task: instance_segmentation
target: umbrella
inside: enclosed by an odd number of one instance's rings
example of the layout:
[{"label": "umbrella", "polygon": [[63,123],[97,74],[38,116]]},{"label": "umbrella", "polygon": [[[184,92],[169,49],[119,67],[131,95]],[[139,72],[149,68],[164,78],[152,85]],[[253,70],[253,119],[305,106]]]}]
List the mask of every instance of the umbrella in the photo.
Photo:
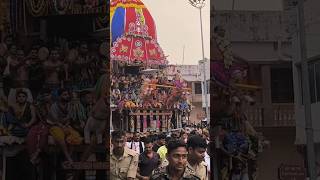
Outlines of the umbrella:
[{"label": "umbrella", "polygon": [[110,5],[111,23],[111,39],[112,45],[110,54],[111,60],[118,61],[122,61],[128,64],[133,64],[138,62],[143,63],[147,65],[151,65],[155,64],[158,65],[167,64],[166,58],[160,46],[157,41],[156,28],[153,18],[148,10],[140,0],[112,0]]}]

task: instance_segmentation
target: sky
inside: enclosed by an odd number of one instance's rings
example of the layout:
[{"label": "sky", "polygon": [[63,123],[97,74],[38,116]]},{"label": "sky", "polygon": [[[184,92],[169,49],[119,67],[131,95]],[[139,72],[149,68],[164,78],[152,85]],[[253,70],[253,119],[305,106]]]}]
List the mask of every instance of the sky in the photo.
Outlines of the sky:
[{"label": "sky", "polygon": [[[168,59],[170,64],[176,64],[193,65],[198,64],[198,61],[202,59],[201,37],[200,32],[200,23],[199,10],[191,6],[188,2],[188,0],[142,0],[149,10],[155,21],[156,25],[159,45],[163,48],[165,55],[169,56]],[[231,10],[233,0],[206,0],[206,6],[202,9],[203,18],[204,40],[205,57],[210,59],[210,1],[214,3],[215,8],[218,10]],[[235,0],[235,10],[282,10],[282,0]],[[183,59],[183,47],[185,47],[184,54],[184,62]]]},{"label": "sky", "polygon": [[[158,42],[164,51],[165,55],[167,55],[170,64],[176,64],[193,65],[198,64],[198,61],[202,59],[202,53],[200,23],[200,15],[199,10],[189,4],[188,0],[142,0],[146,6],[149,10],[155,21],[156,25],[158,38]],[[210,58],[210,2],[211,1],[207,0],[206,5],[202,10],[202,18],[204,34],[204,45],[205,57]],[[184,62],[183,59],[183,47],[185,47],[184,54]]]}]

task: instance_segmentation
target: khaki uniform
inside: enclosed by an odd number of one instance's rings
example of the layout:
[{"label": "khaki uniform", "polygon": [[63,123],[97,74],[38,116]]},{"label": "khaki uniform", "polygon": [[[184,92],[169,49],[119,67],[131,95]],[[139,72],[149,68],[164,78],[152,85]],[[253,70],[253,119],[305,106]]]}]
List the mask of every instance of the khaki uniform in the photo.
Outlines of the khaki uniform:
[{"label": "khaki uniform", "polygon": [[138,165],[139,155],[134,151],[125,147],[123,156],[118,159],[115,156],[111,150],[110,165],[110,176],[111,180],[124,180],[128,178],[132,178],[135,179],[136,177]]},{"label": "khaki uniform", "polygon": [[[168,172],[167,166],[163,167],[162,167],[155,169],[150,179],[151,180],[170,180],[170,178]],[[196,176],[195,170],[194,172],[190,166],[186,166],[184,173],[181,179],[182,180],[200,180],[200,178]]]},{"label": "khaki uniform", "polygon": [[197,176],[202,180],[209,180],[207,168],[207,164],[203,161],[201,163],[194,166],[191,166],[188,162],[188,165],[186,165],[193,169],[196,173]]},{"label": "khaki uniform", "polygon": [[165,158],[161,164],[160,166],[163,167],[167,166],[169,163],[167,159]]}]

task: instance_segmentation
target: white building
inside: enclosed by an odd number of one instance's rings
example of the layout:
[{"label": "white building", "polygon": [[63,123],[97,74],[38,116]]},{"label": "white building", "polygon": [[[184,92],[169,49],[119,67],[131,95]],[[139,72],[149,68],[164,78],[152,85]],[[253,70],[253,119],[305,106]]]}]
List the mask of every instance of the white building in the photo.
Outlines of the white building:
[{"label": "white building", "polygon": [[[200,76],[201,86],[202,92],[206,91],[204,89],[205,81],[206,83],[207,89],[206,87],[207,93],[207,103],[209,110],[208,114],[210,117],[210,60],[208,59],[203,60],[205,61],[200,60],[198,65],[200,72]],[[205,110],[206,106],[206,105],[205,98],[206,98],[205,94],[206,93],[202,93],[202,106]],[[205,73],[205,77],[204,75]]]},{"label": "white building", "polygon": [[[200,63],[199,65],[170,65],[167,69],[167,74],[170,76],[174,76],[175,73],[179,70],[181,74],[183,79],[188,82],[188,87],[192,89],[191,94],[191,100],[193,107],[190,117],[191,122],[197,122],[204,118],[205,107],[203,91],[203,67]],[[207,60],[205,65],[207,74],[206,73],[206,78],[208,82],[208,88],[209,86],[210,73],[209,66],[209,61]],[[209,111],[210,109],[210,95],[208,92],[208,99]]]},{"label": "white building", "polygon": [[[320,158],[320,123],[319,119],[320,115],[320,17],[320,13],[318,9],[320,2],[316,0],[307,0],[304,5],[305,17],[306,43],[307,58],[308,68],[308,73],[310,89],[311,111],[312,126],[313,132],[313,138],[315,145],[315,156],[317,171],[318,179],[319,175],[320,166],[319,168]],[[306,145],[306,140],[305,111],[305,107],[303,101],[303,92],[301,68],[301,61],[299,51],[296,49],[300,49],[298,31],[294,31],[293,42],[293,48],[297,50],[293,55],[293,73],[295,81],[294,85],[295,95],[295,106],[296,128],[296,144],[301,145]],[[293,11],[296,9],[292,6],[289,6],[289,10]],[[290,2],[293,0],[285,0]]]},{"label": "white building", "polygon": [[252,84],[261,86],[261,90],[257,91],[254,97],[256,98],[256,105],[249,108],[247,113],[248,119],[255,128],[263,134],[267,139],[271,141],[271,147],[260,154],[258,161],[259,173],[259,180],[278,179],[278,169],[281,164],[296,164],[300,165],[304,163],[303,157],[299,154],[294,143],[295,139],[294,98],[292,71],[292,48],[291,35],[289,31],[291,23],[287,13],[280,11],[216,11],[214,15],[214,22],[215,26],[222,26],[226,31],[226,35],[231,42],[234,55],[245,59],[249,64],[249,72],[248,76],[249,80]]}]

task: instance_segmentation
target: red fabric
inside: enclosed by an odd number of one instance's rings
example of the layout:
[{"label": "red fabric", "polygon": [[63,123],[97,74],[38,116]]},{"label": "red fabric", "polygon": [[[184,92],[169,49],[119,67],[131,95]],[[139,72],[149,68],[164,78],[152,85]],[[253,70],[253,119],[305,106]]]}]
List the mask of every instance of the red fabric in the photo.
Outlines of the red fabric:
[{"label": "red fabric", "polygon": [[125,33],[128,33],[130,30],[130,25],[133,25],[131,24],[135,25],[136,23],[136,15],[135,8],[126,8],[125,23]]},{"label": "red fabric", "polygon": [[159,121],[157,118],[157,128],[159,128],[160,130],[161,126],[160,119]]},{"label": "red fabric", "polygon": [[133,63],[135,61],[140,61],[147,64],[156,64],[158,65],[167,64],[167,62],[162,50],[158,44],[155,40],[147,40],[143,38],[139,37],[128,36],[126,37],[122,37],[120,38],[116,41],[111,49],[111,60],[115,60],[122,61],[129,63]]},{"label": "red fabric", "polygon": [[156,26],[154,21],[150,13],[147,9],[143,9],[143,13],[145,18],[145,22],[148,27],[148,35],[152,37],[155,40],[157,40]]},{"label": "red fabric", "polygon": [[147,119],[145,117],[143,120],[143,129],[147,129]]},{"label": "red fabric", "polygon": [[27,136],[26,141],[27,149],[29,153],[29,154],[33,154],[37,149],[42,149],[47,146],[48,142],[48,134],[49,132],[47,126],[43,123],[39,123],[31,127],[31,128]]}]

